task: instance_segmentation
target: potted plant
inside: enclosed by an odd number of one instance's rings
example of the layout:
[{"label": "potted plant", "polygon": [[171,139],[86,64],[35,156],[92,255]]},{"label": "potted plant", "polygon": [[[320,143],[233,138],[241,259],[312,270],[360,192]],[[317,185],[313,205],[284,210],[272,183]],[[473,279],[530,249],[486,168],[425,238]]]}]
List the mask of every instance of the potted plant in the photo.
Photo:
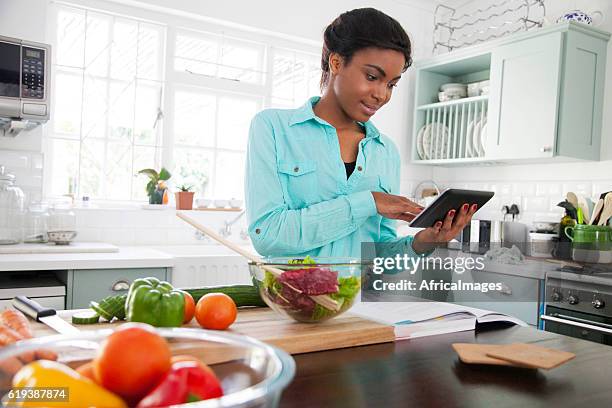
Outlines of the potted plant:
[{"label": "potted plant", "polygon": [[162,167],[159,172],[153,169],[143,169],[138,172],[138,174],[143,174],[149,177],[149,181],[146,186],[147,194],[149,198],[149,204],[167,204],[168,200],[167,191],[167,186],[166,181],[171,177],[171,173],[166,169]]},{"label": "potted plant", "polygon": [[176,210],[191,210],[193,207],[193,202],[194,192],[190,191],[193,186],[180,185],[179,190],[175,193],[176,203]]}]

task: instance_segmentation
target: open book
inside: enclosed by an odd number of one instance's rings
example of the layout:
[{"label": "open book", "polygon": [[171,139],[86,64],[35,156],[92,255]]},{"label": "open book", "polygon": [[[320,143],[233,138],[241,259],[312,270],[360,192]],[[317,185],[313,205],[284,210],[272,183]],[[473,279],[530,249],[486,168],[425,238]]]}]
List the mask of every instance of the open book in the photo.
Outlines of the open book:
[{"label": "open book", "polygon": [[523,326],[528,326],[525,322],[517,318],[503,314],[455,304],[429,301],[418,301],[414,302],[363,302],[357,303],[351,308],[350,312],[361,317],[394,326],[396,339],[414,338],[463,331],[474,330],[478,323],[482,323],[502,321],[514,323]]}]

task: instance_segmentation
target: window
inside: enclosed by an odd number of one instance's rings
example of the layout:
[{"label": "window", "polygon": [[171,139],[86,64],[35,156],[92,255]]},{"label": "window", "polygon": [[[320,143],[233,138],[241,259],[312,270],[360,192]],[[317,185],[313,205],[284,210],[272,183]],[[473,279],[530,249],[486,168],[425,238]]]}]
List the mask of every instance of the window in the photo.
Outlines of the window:
[{"label": "window", "polygon": [[71,194],[99,199],[125,201],[146,199],[145,180],[136,174],[139,169],[167,167],[173,174],[171,181],[176,186],[185,184],[193,186],[198,195],[222,198],[242,198],[244,167],[249,124],[256,112],[266,107],[294,107],[304,103],[307,97],[318,93],[319,71],[317,49],[264,38],[255,40],[249,33],[227,35],[223,29],[208,26],[195,30],[192,21],[186,29],[182,21],[165,16],[163,24],[146,19],[54,3],[56,28],[54,75],[54,112],[47,150],[51,184],[48,195]]}]

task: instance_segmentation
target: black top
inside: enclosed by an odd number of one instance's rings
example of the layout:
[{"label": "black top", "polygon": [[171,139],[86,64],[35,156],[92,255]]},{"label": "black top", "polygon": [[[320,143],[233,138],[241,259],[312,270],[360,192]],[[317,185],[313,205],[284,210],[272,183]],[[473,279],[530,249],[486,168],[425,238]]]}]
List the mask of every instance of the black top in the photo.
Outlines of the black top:
[{"label": "black top", "polygon": [[349,163],[345,162],[344,163],[345,166],[347,179],[348,179],[354,170],[356,165],[356,161],[354,161]]}]

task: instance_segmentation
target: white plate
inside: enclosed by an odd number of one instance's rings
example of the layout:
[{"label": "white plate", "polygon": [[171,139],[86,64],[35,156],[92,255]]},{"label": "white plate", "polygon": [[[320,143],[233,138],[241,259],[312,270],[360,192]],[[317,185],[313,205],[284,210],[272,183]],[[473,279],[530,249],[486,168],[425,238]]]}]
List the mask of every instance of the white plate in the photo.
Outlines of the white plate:
[{"label": "white plate", "polygon": [[[447,153],[449,140],[448,139],[449,132],[447,127],[441,123],[432,123],[427,125],[423,137],[423,148],[426,159],[436,159],[445,158]],[[430,157],[430,150],[432,153],[432,157]]]},{"label": "white plate", "polygon": [[425,160],[425,153],[423,147],[423,137],[426,126],[427,125],[423,125],[420,129],[417,134],[416,141],[416,147],[418,155],[420,159]]},{"label": "white plate", "polygon": [[472,141],[474,130],[476,120],[471,120],[468,125],[466,133],[464,139],[464,143],[465,147],[464,152],[465,152],[464,157],[468,158],[473,157],[474,153],[473,148]]},{"label": "white plate", "polygon": [[479,157],[480,155],[480,135],[482,123],[482,121],[478,120],[475,124],[473,129],[472,138],[472,149],[473,157]]},{"label": "white plate", "polygon": [[479,138],[479,144],[480,156],[484,156],[485,154],[485,144],[487,132],[487,120],[485,117],[482,122],[480,127]]}]

